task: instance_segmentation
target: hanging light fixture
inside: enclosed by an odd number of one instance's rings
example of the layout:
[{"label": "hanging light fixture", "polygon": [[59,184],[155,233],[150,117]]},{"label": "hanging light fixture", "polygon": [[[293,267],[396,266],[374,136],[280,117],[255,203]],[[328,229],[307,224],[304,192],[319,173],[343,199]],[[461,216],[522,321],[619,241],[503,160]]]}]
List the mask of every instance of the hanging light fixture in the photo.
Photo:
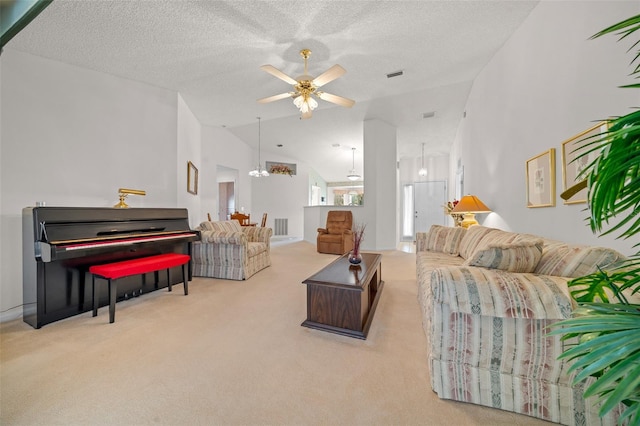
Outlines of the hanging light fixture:
[{"label": "hanging light fixture", "polygon": [[352,168],[347,176],[348,180],[355,181],[361,178],[361,176],[356,172],[355,165],[355,151],[356,147],[352,148]]},{"label": "hanging light fixture", "polygon": [[317,101],[310,96],[310,94],[303,91],[301,95],[294,98],[293,102],[295,106],[299,109],[302,114],[307,114],[314,110],[318,105]]},{"label": "hanging light fixture", "polygon": [[427,170],[424,165],[424,149],[425,143],[422,143],[422,158],[421,167],[418,172],[419,176],[423,177],[427,176]]},{"label": "hanging light fixture", "polygon": [[249,172],[249,176],[254,177],[266,177],[270,175],[261,165],[261,161],[260,157],[261,151],[261,129],[260,122],[261,118],[257,116],[258,122],[258,164],[255,169]]}]

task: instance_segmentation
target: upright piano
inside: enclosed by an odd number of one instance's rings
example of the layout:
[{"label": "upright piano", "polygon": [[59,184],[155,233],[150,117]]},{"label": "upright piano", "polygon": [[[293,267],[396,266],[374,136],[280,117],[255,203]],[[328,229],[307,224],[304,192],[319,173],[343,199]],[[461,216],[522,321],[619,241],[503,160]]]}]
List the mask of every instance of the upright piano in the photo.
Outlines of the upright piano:
[{"label": "upright piano", "polygon": [[[93,265],[165,253],[181,253],[191,255],[191,242],[199,240],[199,232],[189,228],[187,209],[169,208],[132,208],[126,209],[79,207],[28,207],[23,209],[22,219],[23,239],[23,320],[36,329],[52,322],[91,310],[93,297],[89,267]],[[118,300],[167,286],[166,274],[152,274],[151,280],[146,274],[124,278],[118,284]],[[172,284],[181,282],[181,272],[171,270],[170,279]],[[106,286],[98,286],[98,291],[105,292],[100,297],[101,305],[108,302]]]}]

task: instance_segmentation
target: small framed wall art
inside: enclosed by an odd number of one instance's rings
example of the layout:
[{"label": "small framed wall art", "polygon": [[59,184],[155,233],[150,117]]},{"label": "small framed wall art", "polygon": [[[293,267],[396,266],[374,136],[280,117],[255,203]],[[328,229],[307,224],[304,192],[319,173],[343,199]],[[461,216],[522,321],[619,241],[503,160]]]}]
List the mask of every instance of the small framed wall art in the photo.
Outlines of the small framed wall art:
[{"label": "small framed wall art", "polygon": [[552,148],[527,160],[526,165],[526,183],[527,207],[531,208],[544,207],[555,207],[555,149]]},{"label": "small framed wall art", "polygon": [[[585,143],[593,142],[597,141],[597,136],[607,132],[607,122],[602,121],[582,132],[568,139],[562,143],[562,188],[563,192],[587,177],[579,175],[597,158],[599,151],[589,151],[576,152],[576,149]],[[587,189],[585,188],[576,193],[570,200],[565,200],[564,204],[587,203]]]},{"label": "small framed wall art", "polygon": [[190,161],[188,161],[187,178],[187,192],[196,195],[198,192],[198,170],[194,164]]}]

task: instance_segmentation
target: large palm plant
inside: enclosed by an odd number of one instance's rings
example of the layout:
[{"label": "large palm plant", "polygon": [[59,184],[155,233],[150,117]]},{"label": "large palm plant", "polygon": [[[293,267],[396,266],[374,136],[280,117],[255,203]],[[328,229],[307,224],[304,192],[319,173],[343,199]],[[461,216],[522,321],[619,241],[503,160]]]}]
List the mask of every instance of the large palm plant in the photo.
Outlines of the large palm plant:
[{"label": "large palm plant", "polygon": [[[628,296],[640,292],[640,251],[627,261],[615,268],[607,271],[601,270],[591,275],[572,280],[569,284],[572,295],[579,306],[573,313],[572,318],[555,324],[552,334],[562,334],[564,339],[577,339],[577,343],[564,352],[561,357],[573,361],[570,371],[576,371],[575,384],[592,375],[597,380],[585,390],[584,397],[596,395],[603,402],[599,413],[601,417],[622,402],[626,408],[618,421],[640,426],[640,305],[631,303]],[[609,130],[605,134],[585,139],[579,149],[582,156],[597,150],[598,155],[584,175],[588,186],[589,224],[594,233],[608,234],[619,231],[619,238],[636,238],[640,230],[640,109],[624,116],[608,119]],[[603,30],[591,38],[616,33],[625,38],[640,30],[640,14]],[[632,72],[636,79],[640,77],[640,39],[629,50],[637,49],[632,63],[635,67]],[[640,88],[639,83],[622,86],[628,88]]]}]

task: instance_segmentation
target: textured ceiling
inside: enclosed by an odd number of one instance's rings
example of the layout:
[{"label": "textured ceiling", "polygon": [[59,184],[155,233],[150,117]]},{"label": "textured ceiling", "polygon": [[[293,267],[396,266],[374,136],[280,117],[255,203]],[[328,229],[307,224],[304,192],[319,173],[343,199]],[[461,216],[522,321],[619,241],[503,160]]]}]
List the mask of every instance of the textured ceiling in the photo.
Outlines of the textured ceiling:
[{"label": "textured ceiling", "polygon": [[[351,147],[361,153],[363,119],[378,118],[398,127],[398,157],[419,157],[423,141],[426,155],[447,153],[455,135],[473,79],[534,8],[538,1],[258,1],[162,1],[94,1],[56,0],[28,26],[4,47],[178,91],[202,124],[225,127],[252,146],[257,146],[257,116],[262,117],[262,159],[277,160],[278,153],[310,163],[328,181],[341,180],[351,166]],[[348,71],[345,75],[323,86],[324,91],[356,100],[355,107],[347,109],[322,101],[310,120],[301,120],[290,99],[259,105],[255,99],[290,91],[289,85],[258,68],[269,63],[294,78],[303,73],[303,61],[298,52],[304,48],[312,49],[308,72],[315,77],[337,63]],[[387,79],[386,74],[403,70],[404,76]],[[433,111],[436,117],[424,119],[423,114]]]}]

